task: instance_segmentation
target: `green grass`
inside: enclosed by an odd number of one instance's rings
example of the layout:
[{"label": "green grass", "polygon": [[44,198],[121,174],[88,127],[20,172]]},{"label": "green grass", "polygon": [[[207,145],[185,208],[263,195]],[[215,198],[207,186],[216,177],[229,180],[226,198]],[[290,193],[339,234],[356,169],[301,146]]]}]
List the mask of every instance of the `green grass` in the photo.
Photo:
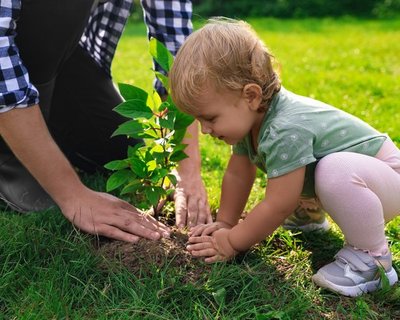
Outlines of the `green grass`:
[{"label": "green grass", "polygon": [[[105,263],[93,248],[93,237],[76,232],[56,209],[49,212],[21,215],[9,211],[0,213],[0,319],[268,319],[400,319],[400,287],[352,299],[321,291],[311,283],[310,277],[322,264],[328,262],[342,245],[343,238],[336,228],[325,235],[310,235],[294,234],[280,229],[254,250],[230,263],[213,265],[209,274],[205,274],[196,283],[185,283],[182,270],[148,266],[151,276],[136,278],[117,262]],[[327,20],[297,20],[251,19],[252,23],[279,61],[284,86],[297,93],[314,97],[353,113],[380,130],[388,133],[400,143],[400,115],[398,111],[400,86],[400,22],[393,21]],[[150,90],[152,77],[144,25],[128,25],[117,52],[113,67],[116,82],[131,83]],[[203,161],[203,176],[206,183],[212,209],[218,208],[219,186],[229,154],[229,147],[208,137],[201,136],[201,150]],[[400,217],[387,225],[387,235],[392,245],[395,267],[400,274]],[[249,203],[249,208],[262,198],[266,178],[259,172]],[[96,189],[104,189],[104,180],[91,177],[84,180]]]}]

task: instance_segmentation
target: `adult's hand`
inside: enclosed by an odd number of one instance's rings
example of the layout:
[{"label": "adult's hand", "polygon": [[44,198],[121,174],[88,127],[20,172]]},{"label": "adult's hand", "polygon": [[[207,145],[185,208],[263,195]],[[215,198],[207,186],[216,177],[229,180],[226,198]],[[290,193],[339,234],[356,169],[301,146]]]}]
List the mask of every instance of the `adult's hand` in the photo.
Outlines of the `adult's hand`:
[{"label": "adult's hand", "polygon": [[175,208],[176,214],[176,225],[179,227],[187,226],[192,227],[200,224],[211,223],[212,221],[212,217],[207,198],[207,193],[199,173],[196,175],[182,169],[176,172],[178,183],[174,193]]},{"label": "adult's hand", "polygon": [[63,214],[80,229],[89,233],[102,235],[116,239],[132,242],[136,241],[141,237],[157,239],[169,232],[165,226],[159,224],[152,218],[141,215],[136,209],[125,202],[110,195],[93,191],[84,186],[75,172],[50,135],[44,121],[38,105],[23,109],[16,109],[0,114],[0,134],[6,141],[15,154],[62,210]]},{"label": "adult's hand", "polygon": [[113,196],[106,193],[96,192],[85,187],[77,195],[77,196],[60,205],[61,210],[68,220],[81,230],[91,234],[100,235],[119,240],[129,242],[137,242],[141,237],[154,240],[158,240],[160,237],[169,237],[169,229],[149,215],[145,215],[141,213],[128,203]]},{"label": "adult's hand", "polygon": [[196,120],[187,130],[187,135],[183,142],[188,145],[185,151],[189,157],[181,161],[175,173],[178,183],[174,194],[176,217],[176,225],[179,227],[187,226],[192,227],[199,224],[210,223],[212,222],[212,218],[207,198],[207,193],[201,177],[201,163],[199,150],[198,131],[198,125]]}]

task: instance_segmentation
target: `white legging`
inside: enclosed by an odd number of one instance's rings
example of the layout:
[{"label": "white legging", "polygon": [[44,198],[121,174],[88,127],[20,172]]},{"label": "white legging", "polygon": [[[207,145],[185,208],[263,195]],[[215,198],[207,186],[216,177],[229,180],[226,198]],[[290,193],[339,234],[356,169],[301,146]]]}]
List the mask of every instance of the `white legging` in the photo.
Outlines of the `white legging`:
[{"label": "white legging", "polygon": [[400,151],[388,137],[377,155],[373,157],[351,152],[339,152],[328,155],[321,159],[317,165],[315,173],[315,190],[323,209],[328,213],[341,229],[348,244],[362,250],[368,251],[371,255],[378,256],[386,253],[388,249],[384,231],[385,223],[397,216],[400,212]]}]

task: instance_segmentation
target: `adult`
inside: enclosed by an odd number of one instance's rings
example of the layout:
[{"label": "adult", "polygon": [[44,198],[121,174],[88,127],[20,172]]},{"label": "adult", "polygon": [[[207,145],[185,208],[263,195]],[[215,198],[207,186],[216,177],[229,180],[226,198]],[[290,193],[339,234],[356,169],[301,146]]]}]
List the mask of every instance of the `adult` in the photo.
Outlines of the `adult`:
[{"label": "adult", "polygon": [[[168,228],[141,214],[131,205],[111,195],[91,190],[81,182],[73,166],[91,172],[103,167],[108,161],[125,157],[128,145],[137,142],[123,137],[109,137],[119,124],[126,120],[111,110],[123,100],[113,85],[110,73],[110,67],[116,47],[132,8],[132,0],[1,0],[0,5],[0,134],[4,141],[0,137],[0,197],[12,208],[22,212],[43,210],[57,204],[66,218],[83,231],[129,242],[135,242],[141,237],[156,239],[168,234]],[[196,125],[192,125],[188,131],[192,134],[187,138],[189,158],[181,162],[178,169],[179,181],[176,203],[177,225],[194,225],[211,220],[205,189],[200,176],[200,160]],[[142,0],[149,37],[153,36],[161,41],[174,53],[192,29],[191,20],[192,5],[190,1],[166,1]]]}]

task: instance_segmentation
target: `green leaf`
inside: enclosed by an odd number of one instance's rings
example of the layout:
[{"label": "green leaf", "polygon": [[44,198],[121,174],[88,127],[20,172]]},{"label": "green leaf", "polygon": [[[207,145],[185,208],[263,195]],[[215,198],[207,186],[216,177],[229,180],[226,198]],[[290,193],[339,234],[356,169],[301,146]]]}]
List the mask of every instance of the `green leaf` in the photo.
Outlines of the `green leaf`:
[{"label": "green leaf", "polygon": [[178,162],[186,158],[188,158],[188,156],[185,152],[181,151],[177,151],[173,153],[170,157],[170,161],[177,162]]},{"label": "green leaf", "polygon": [[124,102],[115,107],[114,110],[115,111],[121,115],[131,119],[143,118],[150,119],[153,115],[153,113],[151,109],[146,105],[146,101],[144,101],[136,99],[132,99]]},{"label": "green leaf", "polygon": [[156,61],[166,72],[170,71],[171,67],[173,63],[174,59],[172,55],[168,50],[161,42],[154,38],[151,38],[149,44],[149,51],[152,56]]},{"label": "green leaf", "polygon": [[130,100],[135,99],[140,100],[145,102],[147,101],[148,93],[142,89],[128,84],[123,83],[119,83],[118,86],[121,94],[124,98],[126,100]]},{"label": "green leaf", "polygon": [[168,112],[163,118],[159,118],[159,122],[161,127],[166,128],[170,130],[174,130],[176,115],[176,113],[174,112]]},{"label": "green leaf", "polygon": [[143,186],[141,181],[136,179],[124,186],[120,193],[121,195],[129,193],[134,193],[138,190]]},{"label": "green leaf", "polygon": [[150,172],[154,171],[157,168],[157,164],[155,160],[150,160],[152,161],[147,162],[146,167],[147,165],[147,171]]},{"label": "green leaf", "polygon": [[163,188],[159,187],[150,186],[145,188],[145,193],[146,197],[153,206],[157,205],[159,200],[161,197],[161,196],[165,194],[165,190]]},{"label": "green leaf", "polygon": [[165,109],[169,109],[170,104],[167,102],[163,101],[161,105],[159,106],[158,111],[159,112],[161,112],[165,110]]},{"label": "green leaf", "polygon": [[176,116],[175,129],[181,129],[185,128],[191,124],[195,119],[190,115],[184,113],[179,110],[176,106],[171,97],[172,96],[168,96],[166,101],[169,105],[168,110],[176,112]]},{"label": "green leaf", "polygon": [[129,165],[127,161],[125,160],[116,160],[109,162],[103,166],[107,169],[115,171],[115,170],[119,170],[124,169],[129,167]]},{"label": "green leaf", "polygon": [[158,139],[159,137],[157,132],[155,132],[153,128],[146,128],[142,134],[144,134],[140,136],[143,138],[145,138]]},{"label": "green leaf", "polygon": [[186,128],[184,129],[175,130],[175,133],[173,139],[172,138],[171,143],[173,143],[177,144],[177,145],[181,143],[186,134]]},{"label": "green leaf", "polygon": [[168,174],[167,177],[171,183],[175,186],[177,183],[177,179],[175,175],[173,174]]},{"label": "green leaf", "polygon": [[160,169],[154,170],[153,175],[151,178],[151,182],[154,184],[156,184],[164,177],[168,175],[168,170],[166,168],[162,168]]},{"label": "green leaf", "polygon": [[266,313],[262,314],[257,314],[256,319],[257,320],[278,320],[287,319],[287,315],[285,312],[281,311],[277,311],[273,310],[275,311],[270,311]]},{"label": "green leaf", "polygon": [[169,81],[168,77],[164,74],[160,72],[156,72],[155,70],[155,74],[157,78],[157,80],[158,78],[167,91],[168,93],[169,91]]},{"label": "green leaf", "polygon": [[130,159],[130,165],[132,172],[141,178],[145,178],[147,174],[147,167],[146,162],[138,158],[134,158]]},{"label": "green leaf", "polygon": [[225,302],[226,294],[226,290],[225,288],[221,288],[211,294],[213,295],[215,302],[219,305],[223,305]]},{"label": "green leaf", "polygon": [[140,149],[146,146],[145,145],[143,142],[140,142],[133,146],[128,146],[128,148],[127,153],[129,158],[136,157],[139,152],[139,148]]},{"label": "green leaf", "polygon": [[149,95],[147,101],[147,105],[153,110],[158,110],[159,106],[163,103],[161,98],[157,91],[155,90],[154,89],[152,95]]},{"label": "green leaf", "polygon": [[151,149],[151,153],[164,153],[164,148],[160,145],[156,145]]},{"label": "green leaf", "polygon": [[166,100],[164,101],[170,105],[169,108],[170,111],[177,111],[182,112],[180,111],[179,111],[172,99],[170,95],[168,95]]},{"label": "green leaf", "polygon": [[175,129],[177,130],[181,129],[185,129],[195,120],[194,117],[191,116],[181,112],[178,110],[177,109],[175,124]]},{"label": "green leaf", "polygon": [[119,187],[127,181],[133,176],[131,171],[127,170],[119,170],[121,171],[114,172],[108,179],[106,185],[106,191],[108,192],[113,190]]},{"label": "green leaf", "polygon": [[153,158],[157,161],[157,163],[163,164],[165,160],[165,157],[169,156],[167,152],[158,153],[160,152],[155,152],[153,153],[152,154]]},{"label": "green leaf", "polygon": [[138,138],[138,133],[142,132],[143,130],[142,126],[138,121],[134,120],[131,120],[121,124],[114,132],[112,135],[112,137],[119,135],[126,135],[131,137]]},{"label": "green leaf", "polygon": [[184,151],[188,145],[189,144],[179,144],[174,147],[174,152],[180,151]]}]

